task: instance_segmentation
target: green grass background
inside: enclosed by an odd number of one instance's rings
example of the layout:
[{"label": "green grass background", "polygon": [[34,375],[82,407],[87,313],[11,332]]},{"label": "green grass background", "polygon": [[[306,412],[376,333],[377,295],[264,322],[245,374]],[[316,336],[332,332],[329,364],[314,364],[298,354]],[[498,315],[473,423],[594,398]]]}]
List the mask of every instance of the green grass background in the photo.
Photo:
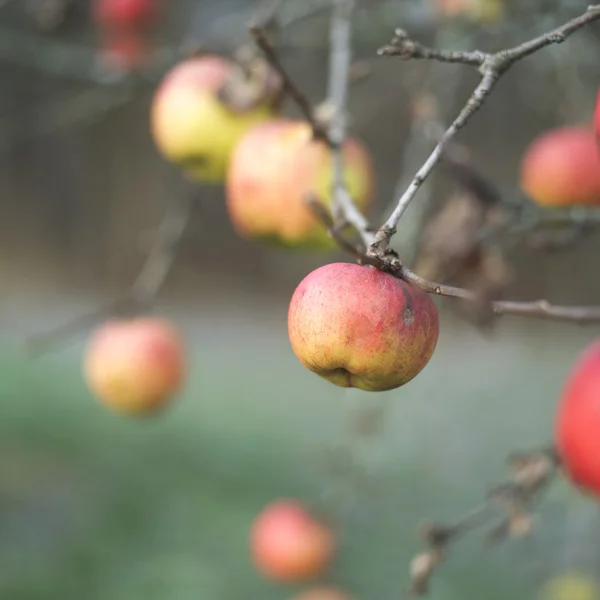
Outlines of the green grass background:
[{"label": "green grass background", "polygon": [[[486,336],[444,314],[437,353],[422,374],[403,388],[382,395],[337,389],[302,368],[288,346],[284,305],[259,313],[241,305],[230,310],[189,312],[160,308],[186,332],[190,356],[190,374],[187,385],[170,409],[157,418],[137,420],[108,413],[89,395],[80,373],[83,341],[35,360],[21,358],[8,334],[0,356],[0,598],[10,600],[58,599],[63,600],[266,600],[288,598],[304,587],[270,584],[254,571],[247,550],[247,534],[254,515],[270,500],[285,496],[299,497],[324,508],[340,522],[340,552],[327,579],[363,600],[399,600],[406,585],[409,560],[420,548],[416,528],[426,518],[450,521],[480,503],[488,486],[505,478],[504,459],[509,452],[544,445],[551,436],[553,413],[562,382],[578,352],[599,333],[600,329],[543,323],[529,324],[517,319],[502,321],[494,336]],[[443,600],[532,598],[545,579],[570,564],[600,573],[600,510],[558,480],[541,503],[534,535],[484,550],[480,533],[461,540],[434,579],[431,598]],[[361,406],[386,405],[384,427],[375,438],[350,441],[347,421]],[[334,471],[326,455],[337,448],[345,451],[361,476]]]}]

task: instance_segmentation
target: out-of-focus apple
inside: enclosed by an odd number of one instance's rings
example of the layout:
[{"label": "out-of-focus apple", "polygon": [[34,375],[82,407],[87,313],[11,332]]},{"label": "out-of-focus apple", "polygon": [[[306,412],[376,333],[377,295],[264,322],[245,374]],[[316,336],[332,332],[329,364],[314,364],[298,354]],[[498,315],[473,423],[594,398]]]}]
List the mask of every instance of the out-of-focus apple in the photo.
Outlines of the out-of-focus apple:
[{"label": "out-of-focus apple", "polygon": [[460,16],[464,16],[476,22],[484,24],[497,22],[505,16],[506,11],[505,0],[438,0],[438,11],[441,16],[447,18],[455,18]]},{"label": "out-of-focus apple", "polygon": [[320,586],[305,590],[295,595],[292,600],[353,600],[349,594],[339,589],[329,586]]},{"label": "out-of-focus apple", "polygon": [[155,20],[158,15],[159,6],[157,0],[94,0],[92,8],[92,14],[95,22],[99,25],[105,27],[137,27],[144,26]]},{"label": "out-of-focus apple", "polygon": [[300,362],[310,370],[340,387],[354,387],[369,391],[383,391],[396,388],[412,380],[428,363],[436,347],[439,329],[437,308],[428,295],[404,281],[373,267],[347,263],[333,263],[318,268],[305,277],[295,290],[290,303],[288,315],[288,330],[292,348]]},{"label": "out-of-focus apple", "polygon": [[591,494],[600,500],[600,340],[597,340],[588,346],[575,363],[563,389],[557,411],[555,426],[555,445],[560,456],[563,471],[577,487]]},{"label": "out-of-focus apple", "polygon": [[232,151],[242,136],[252,127],[276,114],[279,109],[280,94],[275,92],[271,95],[265,95],[263,102],[245,110],[232,108],[221,100],[219,93],[230,77],[234,76],[235,64],[217,55],[200,55],[185,60],[174,67],[167,73],[155,93],[151,115],[151,130],[157,147],[164,157],[180,167],[189,178],[202,182],[213,183],[223,182]]},{"label": "out-of-focus apple", "polygon": [[549,207],[567,205],[587,205],[600,204],[600,155],[593,130],[582,127],[566,126],[548,131],[533,140],[526,150],[522,158],[520,177],[522,189],[532,200],[541,205]]},{"label": "out-of-focus apple", "polygon": [[310,579],[323,572],[332,559],[335,548],[334,533],[325,525],[315,518],[303,504],[293,499],[281,499],[270,504],[258,515],[252,526],[250,536],[250,551],[256,568],[267,578],[278,581],[292,582]]},{"label": "out-of-focus apple", "polygon": [[600,588],[599,583],[589,576],[574,570],[570,570],[554,577],[547,581],[542,587],[537,597],[537,600],[600,600]]},{"label": "out-of-focus apple", "polygon": [[597,144],[600,148],[600,89],[597,95],[595,107],[593,117],[593,126]]},{"label": "out-of-focus apple", "polygon": [[117,412],[141,415],[153,413],[164,407],[180,387],[186,370],[181,337],[171,324],[164,320],[146,317],[124,320],[111,320],[99,327],[93,334],[89,342],[84,362],[84,376],[90,389],[102,404]]},{"label": "out-of-focus apple", "polygon": [[[241,139],[232,156],[226,182],[227,207],[234,228],[241,236],[273,242],[289,247],[308,248],[333,248],[335,244],[306,202],[307,193],[314,192],[319,200],[330,208],[332,203],[333,162],[330,150],[323,142],[314,140],[311,128],[307,122],[278,118],[261,124],[253,128]],[[372,201],[374,185],[372,164],[366,148],[356,139],[348,138],[343,146],[344,178],[349,192],[359,209],[365,213]]]}]

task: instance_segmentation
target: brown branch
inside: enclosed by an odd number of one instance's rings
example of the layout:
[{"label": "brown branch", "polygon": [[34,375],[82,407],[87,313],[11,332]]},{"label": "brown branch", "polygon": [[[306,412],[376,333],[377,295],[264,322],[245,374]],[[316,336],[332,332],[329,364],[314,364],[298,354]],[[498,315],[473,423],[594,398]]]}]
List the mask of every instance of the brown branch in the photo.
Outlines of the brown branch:
[{"label": "brown branch", "polygon": [[149,309],[163,286],[173,264],[178,246],[183,236],[192,211],[193,199],[189,194],[183,194],[170,204],[167,212],[157,229],[155,241],[140,272],[132,284],[128,292],[108,304],[86,314],[80,315],[46,332],[35,334],[24,342],[24,351],[31,356],[38,355],[50,349],[58,343],[106,318],[113,316],[123,316]]},{"label": "brown branch", "polygon": [[517,46],[494,53],[484,53],[479,51],[465,52],[450,52],[428,49],[409,39],[403,31],[398,30],[392,42],[381,49],[378,53],[388,55],[393,53],[403,59],[424,58],[464,64],[477,67],[482,77],[463,109],[444,133],[433,151],[416,174],[408,187],[400,197],[395,208],[385,223],[380,227],[369,249],[370,253],[381,256],[385,253],[391,238],[395,233],[399,221],[408,206],[418,192],[422,184],[440,160],[445,146],[482,106],[500,77],[514,64],[546,46],[562,42],[570,35],[587,24],[600,18],[600,6],[590,6],[584,14],[549,32]]},{"label": "brown branch", "polygon": [[268,38],[265,29],[258,25],[250,25],[249,30],[255,43],[263,53],[271,66],[275,69],[282,79],[284,92],[290,96],[301,110],[305,118],[311,126],[314,138],[325,142],[328,146],[333,147],[333,144],[325,127],[317,119],[311,103],[299,89],[288,74],[278,57],[275,49]]},{"label": "brown branch", "polygon": [[450,525],[427,523],[420,528],[420,534],[426,546],[426,550],[416,555],[410,563],[410,584],[407,594],[420,596],[428,593],[431,578],[437,567],[447,559],[451,544],[471,531],[499,520],[485,538],[491,542],[497,542],[509,536],[519,536],[530,532],[532,524],[531,508],[534,503],[548,486],[560,466],[558,456],[552,447],[533,452],[515,454],[508,459],[511,476],[507,482],[496,486],[490,490],[484,503]]}]

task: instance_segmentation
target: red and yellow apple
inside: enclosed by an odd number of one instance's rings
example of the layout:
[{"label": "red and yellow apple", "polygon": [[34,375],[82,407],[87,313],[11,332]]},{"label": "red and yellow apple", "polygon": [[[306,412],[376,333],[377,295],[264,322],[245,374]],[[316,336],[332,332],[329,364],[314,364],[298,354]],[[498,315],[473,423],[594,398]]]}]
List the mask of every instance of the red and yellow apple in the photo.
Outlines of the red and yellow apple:
[{"label": "red and yellow apple", "polygon": [[155,20],[158,15],[158,4],[157,0],[94,0],[92,8],[92,13],[94,20],[98,25],[112,27],[134,27],[143,26]]},{"label": "red and yellow apple", "polygon": [[505,16],[506,8],[505,4],[506,0],[438,0],[437,5],[438,13],[445,18],[454,18],[459,16],[463,16],[480,23],[491,23],[499,21]]},{"label": "red and yellow apple", "polygon": [[146,317],[139,317],[134,319],[112,320],[100,326],[92,335],[87,348],[84,363],[84,377],[90,389],[102,404],[116,412],[143,415],[153,413],[164,407],[181,386],[186,369],[181,336],[170,323],[164,320]]},{"label": "red and yellow apple", "polygon": [[550,207],[569,205],[589,205],[600,204],[600,155],[593,130],[584,127],[566,126],[547,131],[532,141],[522,157],[520,177],[522,190],[534,201],[540,205]]},{"label": "red and yellow apple", "polygon": [[593,126],[594,132],[598,146],[600,147],[600,89],[597,94],[595,107],[593,117]]},{"label": "red and yellow apple", "polygon": [[600,500],[600,339],[588,346],[577,360],[570,373],[562,392],[557,411],[555,425],[555,445],[560,457],[563,470],[567,476],[578,488],[591,494]]},{"label": "red and yellow apple", "polygon": [[347,263],[332,263],[318,268],[305,277],[295,290],[290,303],[288,315],[288,330],[292,349],[302,364],[323,378],[340,387],[353,387],[368,391],[383,391],[396,388],[409,382],[428,364],[437,344],[439,327],[437,307],[427,294],[404,281],[373,267]]},{"label": "red and yellow apple", "polygon": [[293,597],[293,600],[352,600],[352,597],[348,594],[336,588],[329,586],[319,586],[300,592]]},{"label": "red and yellow apple", "polygon": [[[290,247],[315,248],[330,248],[336,246],[306,202],[307,194],[311,192],[329,208],[332,204],[333,165],[331,151],[323,142],[314,140],[310,125],[303,121],[281,118],[268,121],[253,128],[242,138],[233,153],[226,180],[227,209],[234,228],[242,237],[263,240]],[[374,179],[370,157],[365,147],[356,139],[348,138],[343,146],[344,176],[348,191],[361,211],[366,212],[373,198]]]},{"label": "red and yellow apple", "polygon": [[265,95],[264,102],[245,110],[235,110],[223,102],[219,96],[219,92],[237,68],[231,61],[216,55],[199,55],[187,59],[173,67],[165,76],[155,93],[151,110],[151,130],[157,148],[166,159],[179,166],[188,177],[199,182],[218,183],[224,181],[231,154],[241,137],[252,127],[272,117],[279,110],[278,97]]},{"label": "red and yellow apple", "polygon": [[250,551],[255,566],[266,578],[283,582],[296,582],[313,578],[322,573],[332,560],[335,548],[335,539],[332,531],[315,517],[301,502],[291,499],[281,499],[270,504],[258,515],[253,523],[250,534]]}]

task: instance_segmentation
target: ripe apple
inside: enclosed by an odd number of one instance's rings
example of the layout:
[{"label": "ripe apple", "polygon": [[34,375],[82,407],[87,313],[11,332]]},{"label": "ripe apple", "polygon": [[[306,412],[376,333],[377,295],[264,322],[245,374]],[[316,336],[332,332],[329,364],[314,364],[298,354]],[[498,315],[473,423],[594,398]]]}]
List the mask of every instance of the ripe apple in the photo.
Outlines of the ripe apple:
[{"label": "ripe apple", "polygon": [[90,389],[105,406],[117,412],[142,415],[153,413],[164,407],[181,385],[185,370],[182,342],[178,333],[167,321],[146,317],[124,320],[111,320],[99,327],[93,334],[89,342],[84,362],[84,376]]},{"label": "ripe apple", "polygon": [[282,582],[294,582],[310,579],[323,572],[332,559],[335,548],[334,533],[325,525],[315,518],[303,504],[293,499],[281,499],[270,504],[258,515],[252,526],[250,534],[250,549],[255,566],[265,577]]},{"label": "ripe apple", "polygon": [[483,23],[492,23],[501,20],[505,14],[505,0],[438,0],[438,11],[442,17],[449,18],[454,18],[460,16],[464,16],[476,22]]},{"label": "ripe apple", "polygon": [[300,592],[293,597],[293,600],[352,600],[352,597],[346,593],[340,590],[330,586],[319,586],[321,587],[316,587]]},{"label": "ripe apple", "polygon": [[593,120],[594,132],[598,146],[600,147],[600,89],[597,95],[596,103],[593,116]]},{"label": "ripe apple", "polygon": [[567,571],[547,581],[542,587],[537,600],[600,600],[600,588],[597,582],[591,577],[575,571]]},{"label": "ripe apple", "polygon": [[220,99],[219,92],[234,72],[235,67],[232,62],[216,55],[202,55],[189,58],[173,67],[165,76],[155,93],[151,113],[151,127],[153,137],[158,149],[166,159],[177,165],[193,180],[210,183],[223,182],[231,153],[239,140],[248,129],[269,118],[278,111],[278,97],[265,96],[264,102],[246,110],[233,110]]},{"label": "ripe apple", "polygon": [[156,19],[158,12],[158,7],[157,0],[94,0],[92,8],[92,12],[94,20],[98,25],[113,27],[129,27],[144,26]]},{"label": "ripe apple", "polygon": [[354,387],[368,391],[383,391],[396,388],[412,380],[428,363],[436,347],[438,336],[438,314],[436,306],[427,294],[404,281],[373,267],[347,263],[332,263],[318,268],[305,277],[293,293],[288,314],[288,331],[293,351],[302,364],[320,376],[341,387]]},{"label": "ripe apple", "polygon": [[[232,156],[226,179],[226,191],[228,212],[235,230],[244,237],[264,240],[291,247],[313,248],[318,249],[336,246],[306,202],[307,193],[312,192],[326,205],[331,206],[332,200],[331,186],[333,173],[331,154],[324,142],[313,140],[311,127],[308,122],[279,118],[263,123],[253,128],[241,139]],[[372,200],[374,187],[371,160],[365,147],[356,139],[348,138],[343,148],[347,188],[359,209],[365,212]]]},{"label": "ripe apple", "polygon": [[555,426],[555,439],[556,447],[562,462],[563,471],[576,486],[600,499],[600,340],[597,340],[588,346],[577,360],[570,373],[562,392],[557,411]]},{"label": "ripe apple", "polygon": [[523,155],[521,165],[521,188],[534,201],[543,206],[578,205],[600,204],[600,159],[598,148],[593,130],[582,127],[566,126],[550,130],[534,139]]}]

